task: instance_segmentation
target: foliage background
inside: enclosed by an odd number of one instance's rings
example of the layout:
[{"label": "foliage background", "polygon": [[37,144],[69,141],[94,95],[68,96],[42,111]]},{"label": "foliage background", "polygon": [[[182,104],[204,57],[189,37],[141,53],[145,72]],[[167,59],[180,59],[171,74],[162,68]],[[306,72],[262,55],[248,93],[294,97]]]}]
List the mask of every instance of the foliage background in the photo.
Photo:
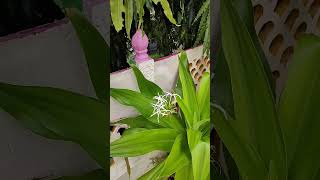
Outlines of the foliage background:
[{"label": "foliage background", "polygon": [[[196,46],[195,42],[198,30],[199,22],[193,23],[198,11],[205,0],[169,0],[174,17],[181,26],[177,26],[171,23],[166,17],[160,5],[154,5],[154,13],[145,7],[145,12],[143,28],[149,39],[149,53],[153,58],[157,58],[169,55],[173,53],[178,52],[183,49],[187,49]],[[111,50],[112,54],[111,65],[111,70],[116,71],[125,68],[129,66],[127,62],[131,60],[132,56],[131,42],[129,38],[128,38],[124,28],[118,34],[112,24],[111,29]],[[136,30],[135,24],[138,22],[133,22],[133,26],[131,29],[131,37],[133,36]]]}]

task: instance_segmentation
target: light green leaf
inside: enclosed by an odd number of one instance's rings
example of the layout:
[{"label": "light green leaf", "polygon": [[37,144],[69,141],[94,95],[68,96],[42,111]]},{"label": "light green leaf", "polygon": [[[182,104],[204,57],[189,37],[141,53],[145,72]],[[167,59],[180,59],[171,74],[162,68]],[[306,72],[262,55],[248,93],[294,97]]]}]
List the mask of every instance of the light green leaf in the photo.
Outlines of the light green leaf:
[{"label": "light green leaf", "polygon": [[123,27],[123,20],[122,13],[126,10],[123,4],[123,0],[110,0],[110,4],[111,14],[112,21],[117,32],[119,32]]},{"label": "light green leaf", "polygon": [[151,103],[152,105],[153,101],[152,99],[146,97],[140,93],[131,90],[125,89],[115,89],[111,88],[110,92],[110,96],[112,97],[120,103],[127,106],[131,106],[138,110],[145,118],[149,119],[153,112],[153,109]]},{"label": "light green leaf", "polygon": [[133,18],[134,3],[133,1],[135,0],[125,0],[124,9],[125,7],[125,26],[128,38],[130,39],[131,38],[130,34]]},{"label": "light green leaf", "polygon": [[288,179],[292,180],[309,179],[315,179],[316,175],[320,167],[319,157],[320,145],[319,137],[320,133],[320,112],[318,107],[320,100],[320,72],[318,68],[320,64],[319,60],[320,54],[320,38],[310,35],[304,36],[298,41],[292,61],[289,68],[288,80],[280,101],[278,112],[285,141],[288,157],[289,175]]},{"label": "light green leaf", "polygon": [[108,125],[108,106],[94,99],[66,91],[53,88],[22,86],[17,86],[0,83],[0,107],[18,120],[25,126],[34,132],[42,136],[55,139],[71,141],[75,142],[81,145],[103,168],[107,168],[107,160],[106,153],[108,150],[107,144],[109,133],[107,133]]},{"label": "light green leaf", "polygon": [[109,74],[109,67],[108,62],[110,58],[110,51],[108,46],[104,39],[95,27],[81,14],[77,10],[73,9],[68,9],[67,14],[78,36],[80,43],[85,55],[90,75],[92,83],[94,87],[97,96],[101,101],[106,102],[108,97],[109,83],[107,77]]},{"label": "light green leaf", "polygon": [[140,91],[142,94],[151,98],[160,94],[163,94],[163,90],[157,85],[154,83],[150,81],[145,78],[140,70],[135,66],[131,66],[136,78]]},{"label": "light green leaf", "polygon": [[161,163],[157,165],[145,174],[142,176],[137,179],[139,180],[157,180],[159,177],[162,170],[164,166],[165,161],[162,161]]},{"label": "light green leaf", "polygon": [[188,165],[183,167],[176,172],[175,176],[175,180],[194,180],[192,166],[192,164],[190,164]]},{"label": "light green leaf", "polygon": [[176,130],[166,128],[162,128],[160,129],[146,130],[132,134],[129,136],[124,136],[117,140],[111,143],[110,150],[110,156],[113,157],[132,157],[142,155],[151,152],[155,150],[170,151],[171,148],[178,133]]},{"label": "light green leaf", "polygon": [[183,167],[186,166],[191,163],[191,158],[190,153],[188,147],[187,139],[185,136],[185,134],[181,134],[177,136],[170,152],[166,160],[165,159],[165,164],[161,173],[161,177],[171,176],[173,174],[178,171]]},{"label": "light green leaf", "polygon": [[123,136],[128,136],[138,132],[143,132],[141,131],[149,130],[145,128],[131,128],[124,130],[124,131],[122,135]]},{"label": "light green leaf", "polygon": [[188,143],[190,151],[194,151],[193,150],[195,147],[200,141],[202,137],[202,135],[200,131],[191,129],[188,129],[187,132]]},{"label": "light green leaf", "polygon": [[197,92],[197,99],[199,104],[200,116],[201,114],[201,119],[209,119],[210,117],[210,74],[207,72],[205,72],[202,77],[200,82],[198,91]]},{"label": "light green leaf", "polygon": [[231,77],[235,114],[235,119],[231,124],[237,132],[237,133],[242,135],[246,143],[252,144],[265,162],[264,163],[267,168],[270,160],[274,160],[279,178],[284,180],[286,177],[286,166],[284,144],[275,108],[275,104],[272,91],[270,86],[261,60],[248,31],[232,4],[230,0],[225,0],[221,2],[222,43],[224,52],[229,68]]},{"label": "light green leaf", "polygon": [[160,118],[160,123],[158,123],[162,126],[169,128],[176,129],[174,130],[185,132],[185,125],[183,121],[176,115],[172,114],[173,115],[170,115]]},{"label": "light green leaf", "polygon": [[192,164],[194,177],[195,177],[200,180],[200,179],[203,180],[208,179],[210,176],[210,144],[211,143],[201,142],[195,146],[193,150],[191,150],[192,158]]},{"label": "light green leaf", "polygon": [[161,5],[164,11],[164,13],[170,22],[176,25],[177,25],[176,21],[173,16],[173,14],[170,7],[168,0],[153,0],[154,3],[157,4],[160,2]]},{"label": "light green leaf", "polygon": [[[185,67],[182,60],[179,60],[179,76],[181,83],[183,95],[183,100],[184,104],[189,111],[190,112],[199,112],[198,104],[196,96],[195,88],[193,80],[190,73]],[[183,52],[181,53],[185,55],[179,56],[180,59],[186,56],[185,52]],[[188,122],[192,125],[194,123],[192,122]]]},{"label": "light green leaf", "polygon": [[123,119],[115,123],[114,123],[110,125],[117,124],[125,124],[129,126],[131,128],[141,128],[152,129],[161,128],[162,126],[156,123],[154,123],[150,121],[144,117],[140,115],[141,116],[134,117]]}]

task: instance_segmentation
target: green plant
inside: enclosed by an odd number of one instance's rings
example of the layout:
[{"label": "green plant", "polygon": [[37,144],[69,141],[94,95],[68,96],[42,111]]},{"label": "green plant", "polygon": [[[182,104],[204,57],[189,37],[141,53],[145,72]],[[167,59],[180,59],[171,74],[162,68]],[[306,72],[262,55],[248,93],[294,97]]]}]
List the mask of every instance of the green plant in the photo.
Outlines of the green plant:
[{"label": "green plant", "polygon": [[[320,87],[320,74],[317,68],[319,63],[320,49],[320,38],[312,35],[306,35],[298,41],[289,70],[288,81],[279,101],[274,96],[273,82],[267,77],[271,76],[269,67],[265,66],[259,51],[260,47],[255,45],[254,39],[250,33],[250,25],[246,24],[250,18],[242,16],[243,12],[237,11],[236,7],[230,0],[221,1],[222,48],[225,58],[218,59],[218,61],[226,61],[227,72],[216,69],[215,77],[229,76],[230,80],[224,88],[231,88],[232,101],[228,103],[221,103],[215,99],[212,116],[214,126],[236,163],[238,168],[241,179],[252,180],[262,179],[297,180],[306,179],[315,180],[320,178],[320,164],[318,160],[319,156],[320,144],[318,140],[320,124],[319,125],[320,112],[316,107],[320,99],[319,93]],[[226,104],[234,107],[228,108]]]},{"label": "green plant", "polygon": [[195,45],[197,45],[201,42],[199,41],[203,41],[204,49],[204,53],[209,54],[210,50],[210,0],[206,0],[201,7],[194,21],[195,22],[199,20],[200,18],[200,23],[198,29],[197,37],[195,43]]},{"label": "green plant", "polygon": [[[175,179],[197,179],[202,180],[210,178],[210,136],[210,106],[209,101],[210,77],[208,73],[205,73],[202,78],[197,93],[192,78],[187,68],[187,56],[184,51],[179,58],[179,79],[176,91],[178,94],[165,92],[157,85],[145,79],[136,66],[131,66],[135,74],[140,91],[140,93],[131,90],[121,89],[111,89],[110,95],[121,104],[134,107],[141,115],[137,117],[122,120],[117,123],[130,125],[129,129],[125,130],[123,136],[119,139],[111,143],[110,150],[111,157],[130,157],[142,155],[155,150],[161,150],[169,153],[167,158],[139,179],[148,179],[152,180],[170,176],[175,173]],[[180,90],[182,94],[178,95]]]},{"label": "green plant", "polygon": [[[150,11],[154,11],[152,3],[156,4],[160,3],[163,9],[166,16],[169,20],[171,23],[176,24],[176,20],[173,17],[169,2],[166,0],[123,0],[110,0],[111,16],[113,24],[117,32],[118,32],[124,27],[123,22],[125,19],[125,26],[128,37],[129,39],[130,37],[130,32],[133,20],[138,23],[136,28],[141,29],[142,27],[143,21],[143,17],[145,14],[144,7],[146,6]],[[123,20],[123,13],[125,14],[125,18]]]},{"label": "green plant", "polygon": [[[35,133],[47,138],[74,142],[80,145],[102,168],[88,174],[82,178],[93,179],[101,179],[101,177],[107,178],[107,173],[110,169],[107,167],[108,141],[108,107],[107,96],[109,89],[108,81],[107,77],[108,71],[109,48],[103,38],[90,22],[80,13],[76,10],[67,8],[66,12],[77,33],[86,58],[90,75],[97,97],[93,98],[60,89],[47,87],[22,86],[0,83],[0,107]],[[60,179],[80,179],[80,177],[64,177]]]}]

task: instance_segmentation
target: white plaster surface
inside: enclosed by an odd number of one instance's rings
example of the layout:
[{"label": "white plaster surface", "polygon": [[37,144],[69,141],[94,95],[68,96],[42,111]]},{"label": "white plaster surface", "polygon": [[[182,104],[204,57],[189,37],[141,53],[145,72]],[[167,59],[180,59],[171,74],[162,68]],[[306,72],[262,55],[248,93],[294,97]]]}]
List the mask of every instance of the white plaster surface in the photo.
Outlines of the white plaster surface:
[{"label": "white plaster surface", "polygon": [[[27,37],[0,42],[0,82],[23,85],[49,86],[68,90],[90,96],[95,96],[94,90],[92,86],[84,56],[78,40],[70,23],[66,23],[49,29],[43,32],[36,34],[31,34]],[[17,121],[8,114],[0,109],[0,180],[30,180],[35,178],[61,176],[62,175],[79,175],[95,169],[98,167],[97,165],[79,145],[69,142],[50,140],[37,135],[25,128]],[[95,9],[93,18],[96,18],[98,13]],[[96,23],[103,22],[97,20]],[[109,25],[101,26],[106,27]]]}]

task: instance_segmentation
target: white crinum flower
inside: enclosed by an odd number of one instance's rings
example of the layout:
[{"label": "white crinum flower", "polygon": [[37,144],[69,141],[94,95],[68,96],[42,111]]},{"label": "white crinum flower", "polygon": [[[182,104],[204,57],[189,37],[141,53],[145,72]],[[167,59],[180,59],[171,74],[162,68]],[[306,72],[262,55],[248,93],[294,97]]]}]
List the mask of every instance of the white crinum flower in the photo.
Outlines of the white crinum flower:
[{"label": "white crinum flower", "polygon": [[152,103],[153,110],[153,114],[150,116],[152,117],[156,115],[159,123],[160,116],[161,117],[162,117],[175,113],[177,113],[176,101],[176,97],[182,98],[177,94],[172,93],[168,92],[163,93],[165,94],[159,94],[156,96],[154,96],[155,103]]}]

